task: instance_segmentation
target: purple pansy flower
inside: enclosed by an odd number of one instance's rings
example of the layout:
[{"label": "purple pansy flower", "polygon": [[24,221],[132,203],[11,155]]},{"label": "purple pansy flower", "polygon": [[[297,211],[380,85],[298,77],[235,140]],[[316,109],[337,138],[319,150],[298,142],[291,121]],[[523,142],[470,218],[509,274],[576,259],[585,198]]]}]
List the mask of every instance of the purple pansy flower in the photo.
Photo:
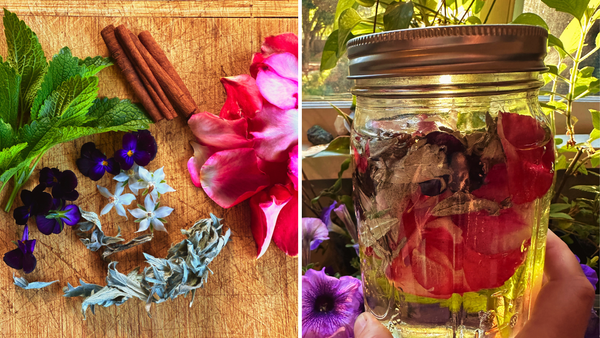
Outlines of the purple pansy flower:
[{"label": "purple pansy flower", "polygon": [[45,167],[40,172],[39,182],[46,184],[46,186],[52,188],[52,196],[58,199],[62,199],[70,201],[74,201],[78,198],[79,194],[75,189],[78,184],[77,178],[74,172],[70,170],[61,171],[57,168],[52,168]]},{"label": "purple pansy flower", "polygon": [[57,199],[53,199],[53,205],[50,211],[47,215],[37,215],[36,220],[37,226],[41,233],[48,235],[52,233],[59,234],[63,229],[65,224],[72,226],[78,223],[81,217],[79,209],[76,205],[66,205],[64,201]]},{"label": "purple pansy flower", "polygon": [[35,269],[37,261],[33,254],[35,246],[36,240],[29,240],[29,233],[28,226],[25,226],[22,238],[17,244],[18,248],[8,252],[4,256],[4,262],[9,266],[15,269],[23,269],[23,273],[30,273]]},{"label": "purple pansy flower", "polygon": [[96,149],[94,142],[88,142],[81,147],[81,157],[76,162],[81,173],[85,176],[97,182],[102,177],[106,171],[114,175],[120,174],[120,166],[114,158],[107,159],[107,158],[100,150]]},{"label": "purple pansy flower", "polygon": [[302,278],[302,338],[330,337],[335,333],[337,337],[343,336],[350,338],[354,336],[353,327],[356,318],[363,310],[363,297],[361,281],[351,276],[344,276],[339,279],[327,275],[322,271],[309,269]]},{"label": "purple pansy flower", "polygon": [[157,151],[157,145],[155,140],[148,130],[143,130],[143,131],[125,134],[122,140],[122,149],[115,152],[115,158],[118,162],[123,170],[127,170],[131,168],[134,163],[140,166],[146,166],[151,160],[155,158]]},{"label": "purple pansy flower", "polygon": [[25,225],[29,217],[46,213],[50,210],[52,203],[52,196],[44,191],[46,188],[46,184],[40,184],[31,191],[27,190],[21,190],[21,199],[24,205],[15,209],[13,215],[17,224],[21,225]]},{"label": "purple pansy flower", "polygon": [[[598,275],[594,269],[589,266],[585,264],[581,264],[580,265],[585,275],[590,282],[593,286],[595,291],[599,280]],[[576,256],[577,261],[580,263],[580,259]]]}]

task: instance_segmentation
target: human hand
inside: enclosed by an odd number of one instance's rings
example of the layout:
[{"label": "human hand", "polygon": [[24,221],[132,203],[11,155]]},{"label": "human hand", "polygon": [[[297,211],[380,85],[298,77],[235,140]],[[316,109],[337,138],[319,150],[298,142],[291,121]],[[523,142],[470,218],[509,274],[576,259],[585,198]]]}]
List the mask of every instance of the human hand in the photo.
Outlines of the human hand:
[{"label": "human hand", "polygon": [[[549,229],[547,239],[544,275],[545,282],[537,298],[530,318],[516,338],[579,338],[583,337],[587,327],[595,294],[593,287],[584,274],[578,261],[565,243]],[[356,338],[393,338],[390,333],[371,313],[363,313],[355,321],[354,330]]]},{"label": "human hand", "polygon": [[583,338],[586,330],[595,294],[593,287],[584,274],[578,261],[565,243],[549,229],[547,237],[546,254],[544,273],[544,279],[547,280],[542,287],[536,301],[530,318],[516,338]]}]

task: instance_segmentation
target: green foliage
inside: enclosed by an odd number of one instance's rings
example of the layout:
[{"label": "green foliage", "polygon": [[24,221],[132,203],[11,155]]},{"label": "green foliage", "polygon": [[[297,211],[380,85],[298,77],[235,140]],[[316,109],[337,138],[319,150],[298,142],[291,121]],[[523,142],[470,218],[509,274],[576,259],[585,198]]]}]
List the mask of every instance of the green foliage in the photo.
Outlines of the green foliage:
[{"label": "green foliage", "polygon": [[[333,32],[328,36],[327,41],[323,49],[320,68],[321,72],[334,68],[346,51],[346,44],[352,38],[372,33],[417,27],[424,27],[441,24],[448,25],[473,24],[482,24],[480,16],[485,0],[475,0],[461,1],[460,5],[454,1],[430,0],[338,0],[333,25]],[[442,10],[445,5],[449,8],[450,12]]]},{"label": "green foliage", "polygon": [[142,109],[126,100],[112,99],[97,99],[98,89],[98,79],[95,75],[104,68],[112,64],[110,60],[99,56],[82,60],[72,55],[68,47],[64,47],[48,64],[36,35],[14,14],[4,9],[4,25],[9,54],[5,63],[0,60],[0,181],[5,185],[13,176],[17,175],[14,189],[5,210],[9,210],[17,193],[26,182],[43,154],[54,146],[81,137],[111,131],[128,131],[146,129],[151,122]]}]

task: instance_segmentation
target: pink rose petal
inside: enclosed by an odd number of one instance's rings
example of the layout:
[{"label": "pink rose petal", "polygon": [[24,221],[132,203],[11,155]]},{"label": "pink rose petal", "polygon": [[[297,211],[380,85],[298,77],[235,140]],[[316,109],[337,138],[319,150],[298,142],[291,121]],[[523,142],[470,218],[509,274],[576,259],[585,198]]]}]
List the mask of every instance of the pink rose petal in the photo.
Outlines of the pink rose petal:
[{"label": "pink rose petal", "polygon": [[249,126],[250,132],[254,138],[254,146],[259,157],[267,161],[276,162],[283,162],[288,160],[288,149],[292,146],[297,144],[298,140],[298,110],[294,109],[288,110],[283,110],[269,104],[265,103],[261,112],[254,118],[249,120]]},{"label": "pink rose petal", "polygon": [[268,175],[271,181],[271,184],[279,184],[286,185],[291,182],[287,172],[288,164],[285,162],[271,162],[263,160],[259,156],[259,162],[258,166],[261,171]]},{"label": "pink rose petal", "polygon": [[292,198],[283,208],[279,214],[273,236],[273,242],[285,253],[290,256],[297,256],[298,252],[298,190],[291,190],[291,185],[289,188]]},{"label": "pink rose petal", "polygon": [[269,177],[258,169],[258,161],[254,149],[248,148],[226,150],[215,153],[205,162],[200,171],[200,179],[202,187],[209,197],[223,208],[228,208],[237,204],[252,196],[266,187],[270,184]]},{"label": "pink rose petal", "polygon": [[194,155],[189,160],[187,165],[189,173],[193,183],[196,187],[201,187],[200,176],[200,172],[201,168],[207,160],[213,153],[209,147],[201,145],[195,142],[189,142],[192,146],[194,151]]},{"label": "pink rose petal", "polygon": [[256,79],[256,83],[263,97],[272,104],[282,109],[292,109],[298,107],[298,82],[294,80],[288,79],[281,76],[270,67],[266,66],[258,70]]},{"label": "pink rose petal", "polygon": [[253,196],[250,201],[252,220],[251,226],[254,239],[258,247],[257,259],[261,257],[266,251],[271,241],[277,222],[278,217],[284,206],[293,198],[288,189],[281,185],[273,185],[268,191],[264,190]]},{"label": "pink rose petal", "polygon": [[289,53],[281,53],[279,54],[274,54],[265,59],[264,64],[268,66],[280,76],[287,79],[298,81],[298,59],[293,55]]},{"label": "pink rose petal", "polygon": [[294,186],[294,190],[298,190],[299,182],[299,173],[298,162],[299,158],[298,153],[298,147],[297,145],[292,148],[292,149],[289,154],[288,175]]},{"label": "pink rose petal", "polygon": [[248,127],[246,119],[230,120],[226,120],[211,113],[204,112],[193,115],[189,120],[188,124],[201,145],[210,146],[220,150],[239,148],[252,148],[253,142],[247,139],[247,131]]},{"label": "pink rose petal", "polygon": [[274,36],[270,36],[266,38],[261,48],[262,53],[267,55],[267,56],[272,54],[277,53],[287,52],[293,54],[298,59],[298,38],[295,34],[291,33],[285,33],[278,35]]},{"label": "pink rose petal", "polygon": [[227,93],[227,99],[221,111],[219,116],[228,120],[235,120],[241,118],[242,116],[249,117],[254,117],[262,108],[262,99],[254,78],[246,74],[236,76],[221,78],[221,81]]}]

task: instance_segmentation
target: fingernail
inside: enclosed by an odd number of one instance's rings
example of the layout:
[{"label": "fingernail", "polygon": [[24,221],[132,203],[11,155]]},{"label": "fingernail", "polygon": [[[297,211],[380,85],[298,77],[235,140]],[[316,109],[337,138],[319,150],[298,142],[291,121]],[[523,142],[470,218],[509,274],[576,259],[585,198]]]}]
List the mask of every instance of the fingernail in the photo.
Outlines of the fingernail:
[{"label": "fingernail", "polygon": [[361,314],[357,317],[357,318],[355,322],[354,329],[355,336],[360,336],[360,335],[365,329],[367,325],[368,319],[369,319],[367,314],[366,312]]}]

